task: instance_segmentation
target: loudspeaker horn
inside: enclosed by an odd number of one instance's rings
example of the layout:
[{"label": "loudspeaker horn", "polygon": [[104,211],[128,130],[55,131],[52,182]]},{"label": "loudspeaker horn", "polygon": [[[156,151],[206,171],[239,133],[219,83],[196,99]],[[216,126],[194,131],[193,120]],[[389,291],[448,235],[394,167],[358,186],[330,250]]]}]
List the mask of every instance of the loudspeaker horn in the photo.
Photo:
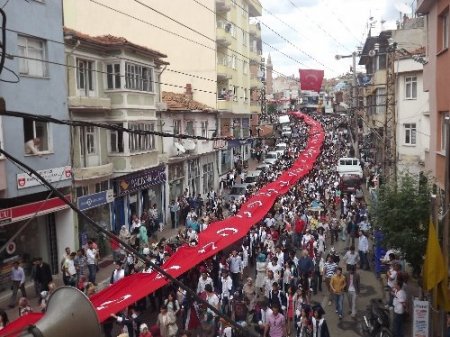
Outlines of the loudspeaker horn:
[{"label": "loudspeaker horn", "polygon": [[34,325],[29,327],[27,332],[21,335],[21,337],[77,337],[82,336],[97,337],[101,337],[101,330],[96,311],[89,299],[83,292],[73,287],[60,287],[55,290],[49,299],[46,313],[43,318]]}]

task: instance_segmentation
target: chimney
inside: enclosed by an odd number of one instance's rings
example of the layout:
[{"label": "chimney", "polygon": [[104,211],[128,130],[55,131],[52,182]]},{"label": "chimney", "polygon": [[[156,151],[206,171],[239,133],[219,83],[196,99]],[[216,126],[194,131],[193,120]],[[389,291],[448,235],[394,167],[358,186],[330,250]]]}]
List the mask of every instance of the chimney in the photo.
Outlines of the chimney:
[{"label": "chimney", "polygon": [[188,84],[190,83],[186,84],[185,89],[185,95],[189,97],[190,100],[194,100],[193,99],[192,84]]}]

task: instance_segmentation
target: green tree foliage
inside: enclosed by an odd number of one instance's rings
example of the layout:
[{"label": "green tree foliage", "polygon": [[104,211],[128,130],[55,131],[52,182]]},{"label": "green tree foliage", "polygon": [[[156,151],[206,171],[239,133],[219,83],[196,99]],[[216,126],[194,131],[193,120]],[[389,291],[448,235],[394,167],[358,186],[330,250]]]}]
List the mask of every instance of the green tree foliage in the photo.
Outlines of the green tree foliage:
[{"label": "green tree foliage", "polygon": [[428,183],[426,179],[420,178],[416,178],[408,174],[401,174],[396,182],[385,184],[380,188],[378,200],[373,206],[371,213],[374,219],[374,225],[382,229],[385,247],[399,249],[413,268],[414,274],[418,275],[422,266],[426,245],[428,224],[430,216],[430,191]]},{"label": "green tree foliage", "polygon": [[276,113],[277,109],[276,104],[270,103],[267,106],[267,111],[269,114],[273,114]]}]

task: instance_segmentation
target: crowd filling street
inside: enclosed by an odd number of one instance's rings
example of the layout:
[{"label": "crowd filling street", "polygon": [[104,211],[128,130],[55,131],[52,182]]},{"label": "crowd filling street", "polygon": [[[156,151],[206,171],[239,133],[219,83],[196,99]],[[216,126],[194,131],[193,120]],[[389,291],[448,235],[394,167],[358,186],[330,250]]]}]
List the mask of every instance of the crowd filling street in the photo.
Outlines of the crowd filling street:
[{"label": "crowd filling street", "polygon": [[[372,237],[375,230],[370,225],[367,202],[361,184],[350,192],[345,189],[336,167],[339,158],[355,156],[346,117],[315,115],[325,128],[325,138],[321,154],[310,173],[287,193],[279,198],[264,219],[250,230],[247,236],[226,250],[194,267],[180,279],[210,304],[242,326],[255,331],[265,337],[301,337],[358,336],[357,328],[365,307],[362,298],[371,296],[367,290],[383,282],[386,294],[381,305],[393,316],[392,329],[394,337],[405,336],[405,321],[409,304],[407,290],[408,276],[397,252],[390,250],[383,257],[382,282],[368,285],[368,275],[374,274]],[[251,160],[257,174],[252,176],[238,157],[235,161],[235,168],[222,180],[220,191],[211,190],[207,195],[191,195],[187,190],[169,205],[171,215],[164,227],[177,229],[177,234],[152,243],[152,234],[160,231],[159,222],[161,211],[154,206],[142,214],[134,214],[130,226],[123,226],[118,235],[120,239],[132,245],[158,265],[162,265],[182,245],[196,246],[198,235],[211,224],[237,212],[243,202],[262,186],[276,179],[283,170],[290,167],[304,147],[307,127],[303,122],[292,118],[290,125],[292,136],[279,138],[275,143],[257,141],[253,144]],[[118,312],[102,325],[105,336],[153,337],[192,336],[212,337],[217,336],[230,337],[244,335],[215,313],[199,304],[182,290],[170,283],[122,312]],[[8,306],[22,316],[34,311],[45,312],[48,300],[56,286],[47,263],[36,257],[32,276],[39,299],[38,305],[30,305],[25,288],[25,274],[19,263],[14,264],[11,276],[11,297]],[[88,248],[75,251],[68,247],[60,264],[63,283],[80,289],[90,296],[97,291],[98,249],[96,241],[88,241]],[[142,262],[112,239],[114,267],[108,283],[113,284],[130,274],[152,272],[151,264]],[[8,323],[7,311],[0,311],[0,330]],[[245,186],[242,194],[231,193],[234,186]],[[271,164],[263,162],[273,152],[278,153]]]}]

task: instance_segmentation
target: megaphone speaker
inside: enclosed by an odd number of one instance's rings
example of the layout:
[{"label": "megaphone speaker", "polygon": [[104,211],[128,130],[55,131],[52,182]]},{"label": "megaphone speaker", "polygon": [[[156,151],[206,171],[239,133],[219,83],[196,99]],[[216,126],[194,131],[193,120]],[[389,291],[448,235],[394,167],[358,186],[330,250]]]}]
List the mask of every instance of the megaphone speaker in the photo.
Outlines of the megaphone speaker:
[{"label": "megaphone speaker", "polygon": [[81,336],[98,337],[102,337],[101,329],[95,309],[86,295],[79,290],[73,287],[60,287],[55,290],[49,299],[46,313],[43,318],[34,325],[29,327],[27,332],[20,337],[77,337]]}]

